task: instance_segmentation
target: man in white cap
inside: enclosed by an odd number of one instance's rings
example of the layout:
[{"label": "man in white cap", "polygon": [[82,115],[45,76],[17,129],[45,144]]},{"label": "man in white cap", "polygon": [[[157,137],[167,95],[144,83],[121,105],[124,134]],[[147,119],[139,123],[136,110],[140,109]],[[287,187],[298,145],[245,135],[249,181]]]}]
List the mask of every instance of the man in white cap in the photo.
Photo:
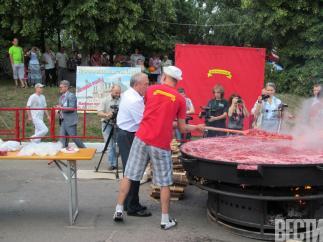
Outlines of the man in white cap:
[{"label": "man in white cap", "polygon": [[182,71],[178,68],[174,66],[165,67],[161,80],[161,85],[150,86],[147,90],[145,98],[145,108],[142,121],[141,122],[132,144],[123,179],[120,184],[120,188],[115,212],[113,218],[117,222],[123,221],[124,202],[129,191],[131,181],[140,181],[144,173],[149,158],[153,169],[153,184],[160,186],[161,196],[160,200],[162,213],[161,218],[161,229],[167,230],[177,225],[177,221],[169,216],[170,196],[170,191],[169,186],[173,184],[172,175],[172,165],[170,145],[172,139],[173,123],[176,118],[178,121],[178,128],[183,133],[189,132],[195,130],[203,130],[203,125],[196,126],[185,124],[186,112],[186,106],[184,97],[178,93],[175,87],[178,81],[182,79]]},{"label": "man in white cap", "polygon": [[[51,119],[47,110],[27,110],[28,120],[28,122],[32,121],[34,125],[35,129],[35,133],[31,137],[41,137],[45,136],[48,132],[48,129],[43,120],[44,114],[45,113],[49,121]],[[46,108],[47,106],[46,99],[44,95],[42,94],[44,85],[38,82],[35,86],[35,93],[30,96],[27,103],[27,108],[37,108],[35,109],[42,108]],[[35,138],[37,139],[31,139],[32,142],[36,142],[37,143],[41,141],[41,139],[39,138]]]}]

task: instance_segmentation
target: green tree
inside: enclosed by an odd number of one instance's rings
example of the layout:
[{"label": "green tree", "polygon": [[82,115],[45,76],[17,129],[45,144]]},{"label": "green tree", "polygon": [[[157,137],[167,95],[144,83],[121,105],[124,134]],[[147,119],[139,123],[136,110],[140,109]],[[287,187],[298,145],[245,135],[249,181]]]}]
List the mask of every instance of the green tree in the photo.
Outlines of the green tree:
[{"label": "green tree", "polygon": [[279,91],[288,92],[292,92],[300,94],[307,94],[312,84],[323,77],[322,69],[323,39],[323,2],[318,0],[314,1],[300,0],[293,1],[275,0],[262,1],[250,0],[243,0],[239,1],[229,0],[225,0],[216,2],[216,10],[212,16],[210,21],[213,23],[230,22],[239,24],[231,28],[222,28],[214,31],[214,35],[208,36],[209,42],[214,44],[233,45],[242,46],[246,44],[256,47],[263,47],[269,50],[273,48],[277,49],[280,57],[280,61],[285,70],[279,73],[271,72],[267,73],[266,77],[277,82]]}]

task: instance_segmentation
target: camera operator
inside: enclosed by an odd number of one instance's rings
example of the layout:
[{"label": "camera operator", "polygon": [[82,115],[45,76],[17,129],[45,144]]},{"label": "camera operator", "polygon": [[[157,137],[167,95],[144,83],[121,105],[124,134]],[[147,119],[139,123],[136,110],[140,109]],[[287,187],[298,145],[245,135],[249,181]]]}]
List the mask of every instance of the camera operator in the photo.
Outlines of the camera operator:
[{"label": "camera operator", "polygon": [[258,99],[255,111],[254,109],[254,115],[258,118],[260,114],[261,116],[261,123],[259,127],[261,129],[270,132],[278,132],[280,120],[282,116],[281,114],[282,110],[282,104],[281,100],[274,96],[276,92],[276,86],[273,82],[268,82],[265,87],[266,92],[267,93],[258,98]]},{"label": "camera operator", "polygon": [[[205,124],[208,126],[222,128],[226,128],[226,120],[228,109],[228,103],[224,98],[224,89],[221,85],[217,84],[213,89],[214,98],[209,101],[206,108],[204,108],[205,110],[198,115],[205,118]],[[224,132],[207,130],[207,137],[222,136],[226,135],[226,133]]]},{"label": "camera operator", "polygon": [[231,129],[238,130],[242,130],[243,128],[243,126],[244,118],[249,116],[249,113],[246,107],[244,102],[241,97],[237,94],[232,94],[229,100],[229,104],[228,115],[229,120],[228,123],[228,128]]},{"label": "camera operator", "polygon": [[[111,92],[107,97],[102,100],[98,108],[98,116],[101,117],[102,127],[102,131],[104,139],[105,143],[106,142],[113,127],[113,125],[116,121],[116,119],[118,108],[117,108],[119,104],[120,100],[121,88],[120,86],[115,84],[111,87]],[[109,142],[108,149],[108,170],[115,170],[116,168],[117,161],[116,152],[115,142],[116,142],[113,137]]]},{"label": "camera operator", "polygon": [[[143,98],[146,92],[147,88],[149,84],[148,76],[143,73],[137,73],[132,76],[130,82],[130,88],[124,92],[121,99],[119,112],[117,118],[118,131],[117,134],[117,139],[123,165],[123,172],[126,166],[130,150],[135,134],[138,129],[143,116],[144,107],[145,107]],[[126,198],[124,205],[124,210],[128,212],[126,213],[130,216],[146,217],[151,215],[147,208],[139,203],[139,197],[140,181],[131,181],[130,188],[129,192]]]},{"label": "camera operator", "polygon": [[258,98],[253,107],[251,110],[251,113],[253,116],[252,128],[259,128],[260,130],[262,118],[262,112],[259,112],[261,111],[257,109],[261,109],[261,106],[257,105],[267,98],[269,98],[269,95],[267,93],[266,88],[263,88],[261,92],[261,94]]},{"label": "camera operator", "polygon": [[[178,92],[185,98],[186,106],[186,123],[190,123],[188,122],[193,119],[190,115],[189,117],[190,114],[194,114],[195,112],[194,106],[191,100],[191,99],[186,96],[184,88],[178,88]],[[180,132],[178,128],[176,128],[175,131],[176,139],[182,141],[183,139],[187,140],[190,139],[191,135],[190,133],[182,134]],[[185,134],[185,138],[184,136]]]}]

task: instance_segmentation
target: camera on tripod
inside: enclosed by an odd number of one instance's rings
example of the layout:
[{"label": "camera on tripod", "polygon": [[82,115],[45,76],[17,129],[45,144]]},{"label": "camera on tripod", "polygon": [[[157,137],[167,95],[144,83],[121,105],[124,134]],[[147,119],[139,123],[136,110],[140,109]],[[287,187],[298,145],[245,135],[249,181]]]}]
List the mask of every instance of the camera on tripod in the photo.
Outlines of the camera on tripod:
[{"label": "camera on tripod", "polygon": [[106,125],[106,126],[110,124],[116,124],[116,120],[119,109],[119,106],[117,105],[111,105],[110,108],[112,113],[112,117],[108,120],[103,121]]}]

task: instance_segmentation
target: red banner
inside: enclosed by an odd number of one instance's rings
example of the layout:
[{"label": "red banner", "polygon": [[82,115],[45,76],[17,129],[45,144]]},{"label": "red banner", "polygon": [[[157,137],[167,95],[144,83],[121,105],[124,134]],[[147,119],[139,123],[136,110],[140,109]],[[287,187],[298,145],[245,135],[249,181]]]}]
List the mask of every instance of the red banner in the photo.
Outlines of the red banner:
[{"label": "red banner", "polygon": [[[175,49],[175,58],[176,64],[183,72],[183,80],[179,82],[179,86],[184,88],[187,96],[192,99],[197,114],[201,111],[200,106],[206,106],[209,100],[213,98],[212,89],[216,84],[221,84],[225,90],[225,97],[227,101],[232,93],[238,93],[245,102],[249,112],[260,94],[264,83],[265,49],[259,48],[248,48],[240,47],[218,46],[196,45],[178,44]],[[195,117],[192,123],[199,123],[202,121]],[[249,123],[246,120],[245,127]]]}]

